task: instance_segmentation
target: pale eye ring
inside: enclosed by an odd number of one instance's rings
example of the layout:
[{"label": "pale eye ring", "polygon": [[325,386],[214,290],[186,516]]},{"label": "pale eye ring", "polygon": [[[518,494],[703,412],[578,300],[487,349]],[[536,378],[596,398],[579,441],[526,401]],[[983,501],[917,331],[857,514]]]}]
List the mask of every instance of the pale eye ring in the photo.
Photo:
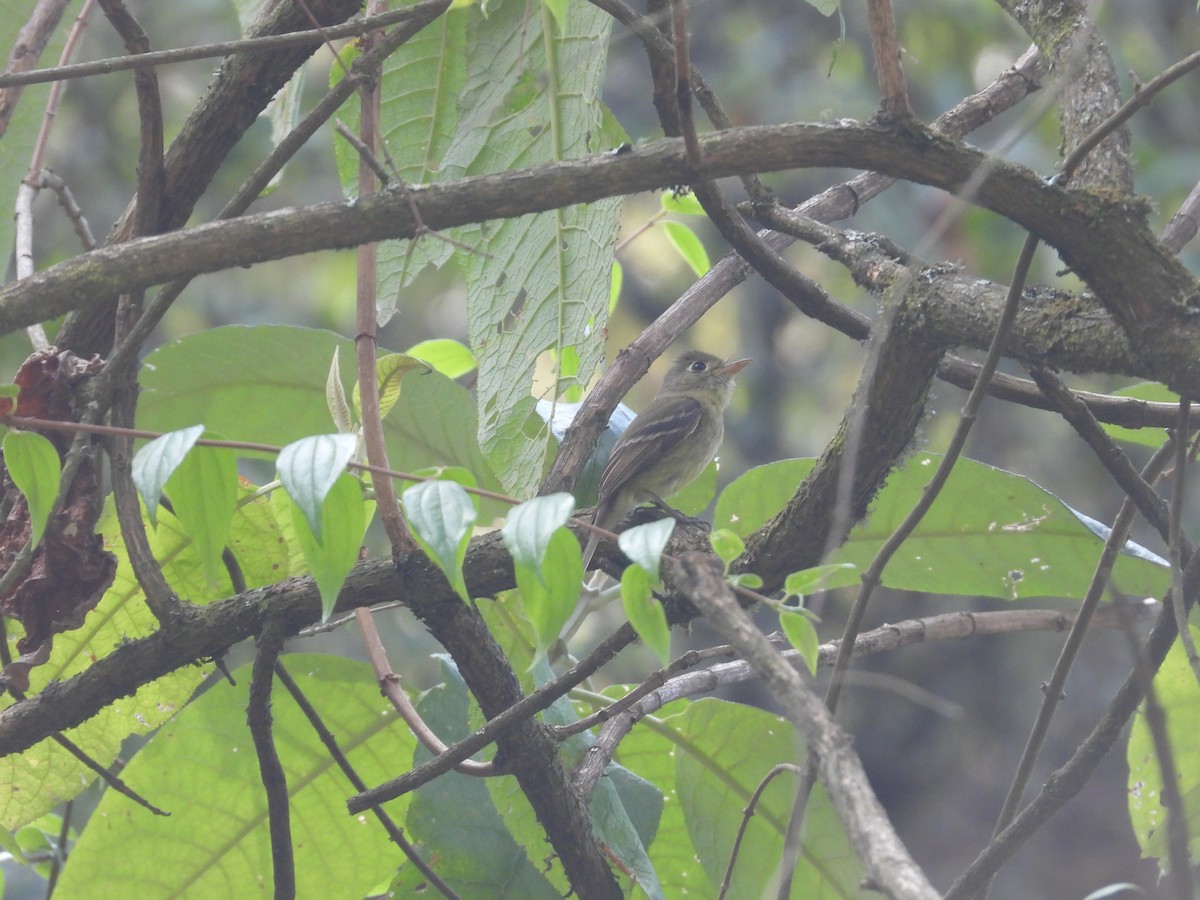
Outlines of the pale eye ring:
[{"label": "pale eye ring", "polygon": [[694,372],[703,372],[707,367],[706,363],[701,360],[697,360],[690,365],[690,370]]}]

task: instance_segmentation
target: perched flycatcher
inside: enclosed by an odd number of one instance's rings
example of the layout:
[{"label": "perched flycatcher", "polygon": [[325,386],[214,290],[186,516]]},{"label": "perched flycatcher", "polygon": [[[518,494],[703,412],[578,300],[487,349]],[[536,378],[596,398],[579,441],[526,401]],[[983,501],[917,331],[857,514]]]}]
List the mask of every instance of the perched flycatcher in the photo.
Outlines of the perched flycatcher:
[{"label": "perched flycatcher", "polygon": [[[598,502],[593,523],[611,531],[634,507],[648,501],[658,503],[698,477],[717,452],[724,436],[723,414],[733,391],[733,376],[751,362],[749,358],[727,363],[712,354],[687,350],[675,360],[656,396],[619,437],[601,477]],[[582,557],[586,570],[600,538],[593,532]]]}]

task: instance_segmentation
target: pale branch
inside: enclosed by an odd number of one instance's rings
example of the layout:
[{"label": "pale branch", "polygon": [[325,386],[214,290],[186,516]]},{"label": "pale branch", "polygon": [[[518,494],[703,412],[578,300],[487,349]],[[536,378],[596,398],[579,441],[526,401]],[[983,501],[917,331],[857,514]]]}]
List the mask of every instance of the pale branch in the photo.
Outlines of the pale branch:
[{"label": "pale branch", "polygon": [[[638,721],[676,700],[708,694],[732,685],[744,683],[758,677],[745,660],[718,663],[673,675],[660,684],[658,678],[647,679],[629,693],[588,717],[590,723],[603,724],[573,776],[573,783],[582,797],[590,795],[620,742]],[[981,636],[1024,633],[1037,631],[1060,632],[1071,627],[1076,615],[1065,611],[1031,609],[984,612],[961,611],[883,625],[859,635],[854,645],[852,657],[856,659],[919,643],[960,640]],[[834,639],[818,647],[818,666],[833,667],[841,642]],[[1118,617],[1113,609],[1098,611],[1090,624],[1093,629],[1119,627]],[[794,666],[802,669],[805,664],[797,651],[786,649],[781,653]],[[1148,616],[1159,604],[1154,603],[1133,608],[1134,615]],[[664,672],[675,672],[687,654],[677,660]],[[575,732],[574,728],[559,727],[555,733]],[[773,640],[783,635],[770,635]]]},{"label": "pale branch", "polygon": [[895,833],[885,811],[872,790],[849,736],[838,726],[822,702],[743,610],[711,559],[688,554],[676,568],[676,578],[687,597],[752,666],[816,759],[820,780],[872,887],[893,898],[932,898],[938,896]]}]

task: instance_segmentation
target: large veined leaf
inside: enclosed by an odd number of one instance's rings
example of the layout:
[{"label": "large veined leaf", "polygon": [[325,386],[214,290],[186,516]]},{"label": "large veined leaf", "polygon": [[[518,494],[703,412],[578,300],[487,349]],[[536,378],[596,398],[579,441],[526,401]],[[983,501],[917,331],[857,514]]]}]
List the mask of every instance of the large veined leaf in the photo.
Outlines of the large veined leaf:
[{"label": "large veined leaf", "polygon": [[[157,349],[147,358],[141,380],[143,391],[139,400],[138,427],[167,432],[200,423],[226,438],[283,445],[310,435],[328,433],[332,428],[326,400],[326,380],[335,347],[340,349],[342,382],[355,383],[353,343],[331,332],[294,327],[273,326],[227,326],[190,335]],[[437,373],[408,377],[395,407],[383,423],[392,467],[407,471],[442,465],[459,465],[474,473],[481,488],[500,489],[479,451],[473,400],[465,389]],[[483,503],[487,517],[498,515],[505,507]]]},{"label": "large veined leaf", "polygon": [[[553,886],[539,870],[550,863],[542,860],[545,837],[534,821],[537,837],[524,847],[513,835],[513,811],[505,808],[503,817],[490,795],[491,781],[516,782],[511,776],[503,779],[478,779],[452,772],[424,785],[415,792],[408,814],[407,832],[426,859],[437,859],[439,873],[463,898],[544,898],[548,900],[562,896],[564,888]],[[417,708],[424,720],[447,742],[457,741],[470,733],[469,696],[461,677],[450,663],[442,662],[443,683],[423,696]],[[406,865],[393,887],[396,897],[416,896],[416,889],[425,879]],[[413,762],[419,763],[429,759],[429,752],[420,747]],[[527,805],[523,797],[513,795],[512,803]],[[561,867],[556,864],[551,869],[561,880]],[[541,856],[531,859],[530,847],[537,853]],[[533,817],[517,814],[522,821]]]},{"label": "large veined leaf", "polygon": [[[693,703],[675,702],[658,716],[645,719],[621,743],[616,760],[663,791],[667,798],[650,855],[666,896],[713,896],[721,881],[744,807],[764,775],[777,763],[803,763],[803,748],[791,725],[776,715],[740,704],[708,699]],[[847,840],[819,785],[809,802],[805,823],[805,847],[795,873],[792,898],[856,897],[861,871]],[[758,898],[778,864],[795,784],[794,776],[783,775],[768,788],[749,827],[734,872],[729,898]],[[618,697],[626,690],[613,688],[606,693]]]},{"label": "large veined leaf", "polygon": [[[884,571],[882,583],[891,587],[937,593],[988,596],[1013,599],[1043,596],[1082,597],[1093,574],[1104,540],[1094,523],[1030,480],[965,458],[957,464],[939,498]],[[786,460],[753,469],[731,484],[718,500],[714,526],[746,536],[779,512],[813,464],[812,460]],[[918,499],[940,459],[937,454],[916,454],[891,475],[872,506],[868,519],[853,530],[849,540],[829,561],[855,564],[861,572]],[[1113,580],[1125,593],[1159,597],[1169,584],[1169,570],[1161,560],[1131,542],[1117,560]],[[829,584],[852,583],[857,576],[849,569],[842,578],[831,579]]]},{"label": "large veined leaf", "polygon": [[[31,670],[30,695],[42,690],[50,680],[63,680],[77,674],[122,643],[152,634],[160,626],[148,609],[121,544],[108,545],[119,556],[115,581],[80,629],[56,635],[49,663]],[[112,764],[126,736],[151,732],[181,708],[211,670],[211,665],[183,667],[141,687],[134,696],[121,698],[66,734],[103,765]],[[96,776],[55,742],[46,739],[27,751],[0,759],[0,826],[12,829],[32,821],[61,802],[79,794]],[[243,505],[235,512],[227,539],[249,588],[268,584],[301,571],[291,555],[275,512],[266,497]],[[160,509],[158,527],[148,532],[151,548],[173,589],[190,602],[203,603],[232,594],[232,586],[226,576],[216,586],[209,583],[195,547],[175,516]],[[102,534],[116,534],[116,519],[110,507],[97,525]],[[9,706],[12,697],[6,694],[0,704]],[[10,625],[9,640],[17,638]]]},{"label": "large veined leaf", "polygon": [[[620,201],[616,199],[490,224],[478,233],[490,255],[472,254],[462,260],[468,283],[468,334],[479,361],[478,400],[480,446],[510,491],[523,496],[537,484],[551,443],[548,429],[529,428],[534,405],[530,392],[536,357],[546,349],[576,350],[579,364],[571,382],[558,384],[559,391],[588,382],[602,361],[603,345],[596,337],[606,323],[610,269]],[[625,140],[599,102],[610,17],[589,4],[571,4],[557,30],[551,13],[540,4],[531,15],[519,0],[507,0],[473,21],[468,39],[489,52],[472,54],[463,107],[481,112],[468,121],[443,163],[447,173],[475,174],[579,157]]]},{"label": "large veined leaf", "polygon": [[[236,673],[236,687],[221,681],[171,721],[133,759],[122,775],[133,788],[172,812],[167,819],[155,817],[111,791],[106,792],[74,849],[55,894],[62,898],[142,896],[195,898],[271,896],[272,870],[266,800],[245,713],[250,674],[247,666]],[[295,702],[276,683],[272,699],[273,735],[288,785],[298,896],[358,900],[396,868],[402,857],[373,816],[348,816],[344,798],[352,788]],[[333,734],[353,767],[370,784],[397,774],[396,761],[412,748],[412,735],[381,695],[369,665],[325,655],[288,655],[282,661]],[[407,803],[403,799],[386,805],[392,816],[401,815]]]},{"label": "large veined leaf", "polygon": [[[485,16],[477,8],[444,16],[390,62],[381,82],[383,134],[403,176],[413,184],[585,156],[626,139],[599,101],[611,18],[588,4],[569,4],[560,23],[544,5],[506,0],[490,4]],[[550,444],[548,432],[532,415],[535,400],[530,396],[535,360],[544,350],[576,351],[578,368],[561,390],[587,383],[601,361],[602,343],[593,337],[604,328],[619,200],[613,200],[455,230],[453,236],[480,251],[459,256],[467,279],[469,338],[479,362],[478,397],[480,445],[509,492],[527,495],[540,476]],[[382,319],[392,314],[399,286],[428,263],[442,264],[452,253],[448,243],[425,237],[414,248],[404,241],[380,246],[379,291]],[[343,152],[342,185],[352,193],[356,167]]]}]

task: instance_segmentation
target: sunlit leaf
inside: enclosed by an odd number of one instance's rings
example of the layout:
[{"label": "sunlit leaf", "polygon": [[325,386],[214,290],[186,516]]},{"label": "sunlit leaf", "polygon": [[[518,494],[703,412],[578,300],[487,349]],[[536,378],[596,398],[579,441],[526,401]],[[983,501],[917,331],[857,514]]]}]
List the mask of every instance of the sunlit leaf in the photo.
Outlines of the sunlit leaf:
[{"label": "sunlit leaf", "polygon": [[186,455],[164,487],[173,505],[175,513],[195,543],[207,578],[212,584],[217,582],[218,574],[222,569],[221,560],[238,495],[236,455],[231,450],[205,446],[194,448]]},{"label": "sunlit leaf", "polygon": [[132,463],[132,478],[142,497],[151,525],[157,525],[157,510],[163,487],[204,432],[204,426],[196,425],[191,427],[168,433],[150,441],[135,454]]},{"label": "sunlit leaf", "polygon": [[664,666],[670,661],[670,641],[669,626],[662,606],[654,597],[652,591],[655,581],[651,573],[639,564],[628,566],[622,575],[620,589],[623,608],[631,624],[641,639],[658,657]]},{"label": "sunlit leaf", "polygon": [[418,343],[407,349],[406,354],[421,360],[448,378],[457,378],[474,370],[477,365],[474,353],[466,346],[458,341],[450,339],[432,339]]},{"label": "sunlit leaf", "polygon": [[[1029,479],[967,459],[959,460],[937,500],[882,573],[883,585],[899,589],[1013,599],[1044,596],[1083,597],[1092,576],[1104,539],[1072,509]],[[872,505],[869,517],[853,529],[846,543],[834,555],[833,561],[865,568],[919,499],[941,456],[920,452],[891,474]],[[728,528],[745,538],[782,510],[813,464],[813,460],[785,460],[752,469],[729,486],[718,499],[713,527]],[[1140,596],[1160,596],[1169,584],[1169,568],[1143,549],[1129,543],[1114,567],[1114,581],[1121,591]]]},{"label": "sunlit leaf", "polygon": [[793,612],[780,612],[780,619],[781,628],[792,647],[798,651],[806,663],[811,674],[815,674],[819,659],[819,638],[816,630],[808,616]]},{"label": "sunlit leaf", "polygon": [[[414,371],[429,373],[430,368],[424,361],[405,354],[385,354],[376,360],[376,375],[379,397],[380,417],[384,419],[396,404],[400,395],[402,381],[407,374]],[[361,420],[361,400],[359,383],[356,381],[353,389],[352,400],[355,412]]]},{"label": "sunlit leaf", "polygon": [[664,220],[663,224],[668,240],[697,276],[703,276],[712,267],[706,250],[697,235],[683,223]]},{"label": "sunlit leaf", "polygon": [[547,547],[553,534],[568,521],[575,505],[574,497],[566,493],[557,493],[552,495],[540,496],[514,507],[510,512],[502,531],[502,538],[506,547],[516,562],[535,572],[540,572]]},{"label": "sunlit leaf", "polygon": [[35,547],[40,540],[59,491],[61,470],[61,460],[53,444],[42,435],[32,432],[10,430],[3,438],[4,463],[13,482],[26,498],[30,518],[32,543]]},{"label": "sunlit leaf", "polygon": [[277,471],[286,491],[304,514],[315,538],[319,543],[323,538],[321,509],[327,495],[353,456],[358,444],[357,436],[349,434],[308,436],[283,447],[277,459]]},{"label": "sunlit leaf", "polygon": [[[254,746],[246,722],[247,694],[251,679],[249,665],[234,671],[234,686],[222,679],[155,734],[120,773],[132,788],[172,812],[168,818],[156,817],[114,791],[106,791],[71,855],[54,894],[66,900],[132,896],[247,897],[272,895],[272,864],[267,805]],[[395,870],[396,857],[385,830],[370,816],[347,816],[344,797],[352,789],[294,700],[277,683],[272,700],[273,737],[287,782],[298,897],[359,900]],[[332,732],[359,777],[374,785],[394,775],[396,760],[412,753],[414,737],[380,693],[370,666],[330,655],[288,655],[283,660],[291,675]],[[389,802],[384,809],[402,822],[408,799]]]},{"label": "sunlit leaf", "polygon": [[662,554],[676,525],[674,518],[667,518],[627,529],[618,536],[618,544],[623,553],[635,564],[645,569],[652,578],[657,581]]},{"label": "sunlit leaf", "polygon": [[438,480],[420,483],[405,490],[402,495],[403,509],[414,537],[430,558],[442,571],[453,588],[465,602],[469,601],[462,570],[462,565],[477,513],[469,495],[458,483]]},{"label": "sunlit leaf", "polygon": [[346,577],[359,558],[363,535],[369,522],[368,506],[363,497],[361,486],[354,476],[343,475],[334,482],[321,505],[318,516],[322,526],[323,540],[310,528],[308,518],[293,501],[292,508],[292,524],[321,596],[323,621],[328,619],[333,610]]}]

